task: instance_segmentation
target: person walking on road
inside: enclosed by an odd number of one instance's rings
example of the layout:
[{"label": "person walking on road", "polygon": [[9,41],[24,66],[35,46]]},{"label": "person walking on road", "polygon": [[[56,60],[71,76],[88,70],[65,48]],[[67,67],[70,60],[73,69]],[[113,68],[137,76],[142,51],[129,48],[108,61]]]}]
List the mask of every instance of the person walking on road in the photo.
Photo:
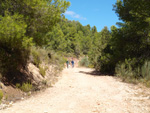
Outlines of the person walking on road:
[{"label": "person walking on road", "polygon": [[68,69],[69,67],[69,61],[67,59],[66,63]]},{"label": "person walking on road", "polygon": [[72,63],[72,69],[74,66],[74,62],[72,58],[71,65]]}]

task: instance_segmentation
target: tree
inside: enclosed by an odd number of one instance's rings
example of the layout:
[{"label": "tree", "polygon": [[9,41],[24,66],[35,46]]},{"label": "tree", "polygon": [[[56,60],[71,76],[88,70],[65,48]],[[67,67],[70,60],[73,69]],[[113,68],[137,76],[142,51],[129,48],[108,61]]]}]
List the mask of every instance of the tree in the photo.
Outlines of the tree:
[{"label": "tree", "polygon": [[15,14],[12,16],[8,15],[10,14],[5,14],[5,17],[0,17],[0,29],[1,27],[0,34],[0,73],[1,71],[2,75],[7,76],[7,79],[12,79],[18,70],[19,71],[21,70],[19,69],[24,69],[26,65],[28,58],[30,50],[30,46],[32,45],[32,38],[25,35],[26,31],[26,27],[27,27],[26,23],[22,20],[23,16],[16,14]]},{"label": "tree", "polygon": [[149,4],[150,6],[150,1],[144,0],[139,1],[137,0],[118,0],[115,6],[114,5],[114,9],[118,15],[120,19],[121,19],[126,23],[122,24],[122,25],[118,33],[119,34],[121,34],[119,38],[118,36],[118,43],[120,43],[124,44],[124,52],[126,53],[125,57],[128,58],[134,58],[146,60],[146,59],[150,58],[150,37],[150,30],[149,32],[150,26],[150,22],[149,20],[150,16],[149,9],[150,11]]},{"label": "tree", "polygon": [[48,33],[47,33],[46,37],[47,37],[48,46],[46,46],[52,50],[59,51],[65,51],[66,45],[66,41],[64,37],[64,35],[61,29],[59,24],[57,24],[53,29],[53,31],[52,31]]},{"label": "tree", "polygon": [[[89,58],[91,62],[94,66],[96,69],[96,70],[101,71],[99,70],[104,71],[106,71],[107,70],[108,72],[108,68],[111,69],[107,66],[104,65],[108,65],[109,61],[110,61],[109,58],[110,55],[105,52],[111,38],[111,35],[107,27],[104,27],[104,29],[102,29],[102,31],[97,34],[94,35],[92,48],[90,52],[89,53]],[[106,69],[103,68],[105,67]]]},{"label": "tree", "polygon": [[95,25],[93,28],[92,26],[92,34],[93,34],[97,33],[97,29]]}]

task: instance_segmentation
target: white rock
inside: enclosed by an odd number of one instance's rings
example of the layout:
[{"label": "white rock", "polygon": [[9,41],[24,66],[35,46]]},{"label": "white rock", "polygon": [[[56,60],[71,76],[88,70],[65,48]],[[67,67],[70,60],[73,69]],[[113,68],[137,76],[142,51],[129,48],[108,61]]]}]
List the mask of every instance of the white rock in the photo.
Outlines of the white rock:
[{"label": "white rock", "polygon": [[23,96],[21,99],[22,100],[24,100]]}]

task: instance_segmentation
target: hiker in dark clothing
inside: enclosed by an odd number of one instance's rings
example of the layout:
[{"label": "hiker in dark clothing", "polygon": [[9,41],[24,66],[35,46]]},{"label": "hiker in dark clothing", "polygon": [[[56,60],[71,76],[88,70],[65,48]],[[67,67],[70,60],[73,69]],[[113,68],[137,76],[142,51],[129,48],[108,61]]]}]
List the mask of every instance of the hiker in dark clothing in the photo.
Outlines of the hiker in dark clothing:
[{"label": "hiker in dark clothing", "polygon": [[67,59],[66,63],[68,69],[69,67],[69,61]]},{"label": "hiker in dark clothing", "polygon": [[72,63],[72,69],[74,66],[74,62],[72,58],[71,65]]}]

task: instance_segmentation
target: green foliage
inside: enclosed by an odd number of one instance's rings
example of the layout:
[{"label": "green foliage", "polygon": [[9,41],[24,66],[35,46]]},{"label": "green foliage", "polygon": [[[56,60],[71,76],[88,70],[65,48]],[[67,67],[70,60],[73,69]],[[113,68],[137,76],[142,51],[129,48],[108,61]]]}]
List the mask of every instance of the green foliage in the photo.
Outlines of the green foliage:
[{"label": "green foliage", "polygon": [[[31,1],[25,0],[21,1],[17,0],[16,1],[12,0],[8,0],[4,1],[0,0],[0,29],[1,27],[0,34],[0,72],[4,77],[10,81],[16,77],[20,71],[21,69],[25,69],[29,58],[30,52],[30,47],[33,45],[38,46],[36,45],[41,46],[47,44],[47,39],[46,34],[52,30],[53,26],[54,26],[59,22],[61,18],[61,14],[65,12],[70,3],[64,0],[53,0],[55,1],[49,0],[51,1],[45,0],[29,0]],[[35,52],[33,52],[34,63],[38,66],[40,63],[40,59],[38,62],[38,54]]]},{"label": "green foliage", "polygon": [[142,82],[148,87],[150,87],[150,61],[145,61],[145,62],[141,68],[141,71],[140,69],[142,77],[141,82]]},{"label": "green foliage", "polygon": [[150,2],[149,1],[141,0],[143,1],[134,0],[136,1],[122,0],[124,1],[118,0],[115,6],[114,5],[114,10],[119,14],[119,18],[123,20],[125,22],[122,24],[120,24],[120,28],[121,27],[116,34],[115,39],[114,46],[122,48],[121,47],[122,43],[124,45],[121,50],[122,50],[122,54],[124,51],[124,58],[137,58],[137,60],[141,61],[145,59],[146,60],[149,58],[150,54],[149,50],[150,48],[149,35],[150,31],[149,30],[150,28],[149,23],[149,19],[150,15],[149,12],[150,8],[148,7],[150,4]]},{"label": "green foliage", "polygon": [[27,92],[31,91],[32,89],[32,84],[30,83],[23,83],[23,84],[20,88],[22,91]]},{"label": "green foliage", "polygon": [[117,0],[116,4],[114,5],[114,9],[116,13],[117,13],[119,17],[124,23],[117,23],[118,26],[119,24],[119,29],[114,26],[111,27],[111,31],[109,31],[106,27],[100,32],[98,34],[93,26],[92,31],[92,36],[91,34],[92,41],[92,45],[90,50],[88,53],[89,59],[91,64],[94,65],[95,69],[104,73],[109,73],[113,74],[116,73],[116,75],[123,77],[124,80],[128,80],[134,82],[138,80],[142,80],[147,82],[145,83],[148,84],[150,79],[149,71],[150,67],[149,68],[150,48],[150,23],[150,14],[149,12],[150,8],[148,7],[150,3],[145,0]]},{"label": "green foliage", "polygon": [[58,51],[59,52],[54,52],[54,50],[48,49],[50,48],[44,49],[40,48],[32,47],[32,52],[31,50],[30,58],[31,62],[33,62],[39,69],[42,76],[44,77],[46,73],[47,67],[48,69],[47,65],[55,65],[58,70],[62,70],[64,66],[64,64],[66,60],[64,56],[65,56],[64,52]]},{"label": "green foliage", "polygon": [[16,85],[17,88],[20,88],[21,86],[18,82]]},{"label": "green foliage", "polygon": [[[119,14],[119,18],[123,20],[125,22],[123,23],[119,23],[117,24],[121,27],[118,29],[113,28],[112,31],[112,35],[113,37],[111,41],[111,48],[113,52],[113,59],[116,59],[116,64],[119,62],[121,62],[125,64],[125,67],[122,66],[128,74],[126,75],[130,78],[142,79],[141,78],[141,77],[145,79],[148,77],[149,79],[149,73],[148,75],[149,69],[149,63],[148,63],[150,56],[150,51],[149,32],[150,34],[149,27],[150,29],[149,23],[149,19],[150,15],[149,12],[150,8],[148,7],[150,4],[150,2],[148,1],[143,0],[141,1],[136,0],[132,1],[126,0],[118,0],[116,4],[115,6],[114,4],[114,10]],[[134,60],[129,64],[127,65],[125,59],[130,59]],[[121,75],[124,76],[124,75],[125,74]]]},{"label": "green foliage", "polygon": [[44,81],[43,79],[42,84],[47,85],[48,85],[47,81],[45,79]]},{"label": "green foliage", "polygon": [[145,62],[142,66],[136,67],[134,65],[134,60],[125,60],[125,62],[118,64],[117,65],[115,71],[117,76],[122,77],[124,80],[132,82],[135,82],[135,80],[139,80],[148,86],[148,84],[150,80],[150,75],[149,71],[150,73],[150,69],[149,65],[150,67],[150,63],[149,61],[145,61]]},{"label": "green foliage", "polygon": [[16,85],[16,87],[20,89],[25,92],[28,92],[32,90],[33,88],[32,84],[28,82],[27,83],[23,83],[21,86],[18,82]]},{"label": "green foliage", "polygon": [[1,89],[0,92],[0,103],[2,99],[3,97],[3,93]]},{"label": "green foliage", "polygon": [[26,24],[27,26],[26,31],[26,35],[30,37],[33,37],[33,43],[34,41],[36,45],[40,45],[40,46],[46,43],[45,40],[45,34],[51,30],[54,25],[60,21],[61,15],[61,14],[65,12],[67,8],[70,4],[70,3],[64,0],[43,0],[29,0],[31,1],[25,0],[21,1],[17,0],[16,1],[12,0],[9,0],[5,1],[0,1],[0,15],[5,16],[4,12],[8,10],[12,16],[15,12],[16,13],[20,15],[23,15],[23,20]]},{"label": "green foliage", "polygon": [[93,38],[93,44],[91,49],[89,53],[89,58],[92,65],[94,65],[95,69],[98,71],[107,72],[105,71],[109,72],[108,71],[110,72],[111,68],[110,59],[110,54],[108,53],[106,53],[106,51],[110,51],[111,50],[107,49],[107,47],[111,38],[111,35],[107,27],[103,27],[105,28],[100,32],[96,34],[97,33],[94,33]]},{"label": "green foliage", "polygon": [[23,17],[17,14],[10,16],[7,12],[5,17],[1,17],[0,26],[1,30],[0,31],[0,72],[1,72],[3,76],[5,76],[9,75],[9,78],[12,79],[14,75],[11,73],[15,73],[25,66],[27,62],[29,53],[29,48],[32,43],[32,38],[29,38],[25,36],[25,34],[26,30],[25,30],[27,26],[26,25],[22,19]]},{"label": "green foliage", "polygon": [[141,69],[141,73],[142,77],[150,81],[150,61],[144,61],[146,62],[142,65]]},{"label": "green foliage", "polygon": [[126,59],[125,62],[118,64],[117,65],[115,71],[117,75],[117,76],[121,76],[125,79],[135,79],[135,75],[137,74],[135,70],[133,70],[132,66],[130,65],[132,65],[131,61]]},{"label": "green foliage", "polygon": [[40,65],[39,70],[40,74],[44,77],[46,73],[47,68],[45,67],[41,67]]},{"label": "green foliage", "polygon": [[[63,17],[62,18],[60,23],[56,25],[52,31],[47,33],[46,36],[48,44],[49,45],[45,45],[46,48],[53,50],[57,52],[63,51],[64,53],[76,55],[74,56],[78,57],[84,53],[85,54],[87,54],[90,50],[92,43],[92,39],[91,37],[92,31],[90,27],[91,26],[82,26],[79,22],[73,21],[69,21]],[[94,28],[95,30],[96,28],[96,27]],[[94,31],[97,32],[96,30]]]},{"label": "green foliage", "polygon": [[64,67],[65,62],[66,64],[66,59],[62,53],[54,53],[53,56],[53,60],[52,58],[53,62],[51,62],[55,65],[58,71],[62,70]]},{"label": "green foliage", "polygon": [[87,56],[85,56],[79,61],[79,65],[82,66],[88,67],[89,65],[89,61]]},{"label": "green foliage", "polygon": [[38,68],[40,66],[41,60],[40,58],[41,54],[40,52],[34,49],[32,49],[31,54],[32,57],[34,58],[32,59],[33,61],[32,60],[33,64],[35,64]]},{"label": "green foliage", "polygon": [[64,51],[67,45],[66,43],[67,43],[64,37],[64,35],[61,29],[60,30],[60,25],[58,24],[54,27],[53,31],[52,31],[48,33],[47,33],[46,37],[48,38],[47,43],[48,41],[48,48],[52,50],[59,51]]}]

